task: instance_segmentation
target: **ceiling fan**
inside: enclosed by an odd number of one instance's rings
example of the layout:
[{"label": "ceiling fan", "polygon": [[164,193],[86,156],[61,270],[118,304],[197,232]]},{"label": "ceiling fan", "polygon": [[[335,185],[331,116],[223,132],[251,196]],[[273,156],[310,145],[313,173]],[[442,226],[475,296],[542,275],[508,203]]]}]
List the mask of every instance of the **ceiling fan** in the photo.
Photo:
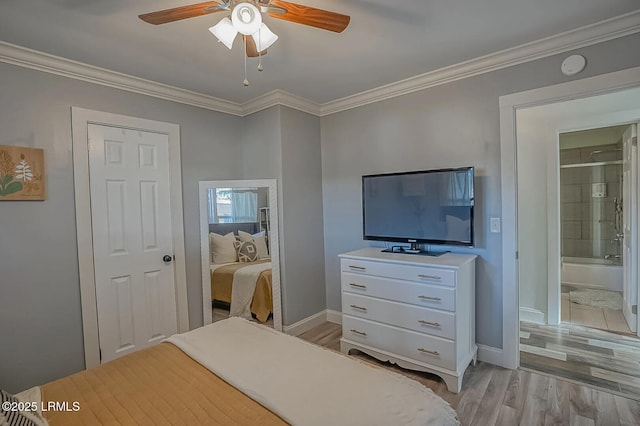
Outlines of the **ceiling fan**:
[{"label": "ceiling fan", "polygon": [[[242,34],[246,44],[246,52],[248,57],[255,57],[266,53],[265,44],[271,45],[278,37],[269,31],[262,34],[263,26],[260,13],[265,13],[274,18],[297,23],[339,33],[347,27],[350,21],[349,16],[329,11],[280,0],[217,0],[168,9],[139,15],[139,18],[148,23],[158,25],[185,19],[219,12],[230,11],[232,20],[225,18],[217,25],[209,30],[231,49],[231,44],[238,31]],[[254,18],[259,18],[258,31],[254,27],[255,33],[250,33],[239,28],[244,24],[251,23]],[[214,32],[214,27],[218,27],[218,33],[237,30],[232,37],[228,36],[226,41]],[[266,36],[267,43],[262,42]]]}]

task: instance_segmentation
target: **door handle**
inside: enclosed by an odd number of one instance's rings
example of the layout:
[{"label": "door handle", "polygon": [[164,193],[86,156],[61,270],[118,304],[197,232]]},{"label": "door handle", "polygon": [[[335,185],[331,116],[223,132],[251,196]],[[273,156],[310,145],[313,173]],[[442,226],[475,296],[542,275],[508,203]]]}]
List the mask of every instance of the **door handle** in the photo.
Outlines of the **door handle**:
[{"label": "door handle", "polygon": [[164,255],[162,259],[164,263],[170,263],[174,258],[173,256],[169,255]]}]

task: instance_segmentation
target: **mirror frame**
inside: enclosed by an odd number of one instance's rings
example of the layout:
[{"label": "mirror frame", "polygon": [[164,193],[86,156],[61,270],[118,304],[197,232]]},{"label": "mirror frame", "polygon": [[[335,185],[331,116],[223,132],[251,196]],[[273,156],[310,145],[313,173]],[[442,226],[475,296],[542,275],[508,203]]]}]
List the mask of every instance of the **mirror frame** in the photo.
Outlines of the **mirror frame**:
[{"label": "mirror frame", "polygon": [[277,193],[277,183],[275,179],[262,179],[258,180],[233,180],[199,181],[200,222],[202,279],[203,309],[203,325],[212,324],[212,310],[210,269],[208,200],[207,191],[212,188],[229,188],[268,187],[270,229],[269,246],[270,250],[272,267],[272,287],[273,319],[274,329],[282,332],[282,310],[279,241],[279,231]]}]

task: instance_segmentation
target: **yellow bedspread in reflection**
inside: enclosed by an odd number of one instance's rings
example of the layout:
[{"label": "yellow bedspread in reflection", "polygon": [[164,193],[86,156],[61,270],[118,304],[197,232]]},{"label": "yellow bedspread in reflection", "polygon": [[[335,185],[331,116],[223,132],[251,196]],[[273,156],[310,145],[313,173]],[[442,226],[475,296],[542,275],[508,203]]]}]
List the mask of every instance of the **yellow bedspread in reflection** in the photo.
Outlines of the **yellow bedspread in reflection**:
[{"label": "yellow bedspread in reflection", "polygon": [[[233,282],[233,277],[236,271],[241,268],[258,263],[270,262],[270,260],[260,260],[260,261],[249,263],[236,263],[220,266],[211,272],[211,290],[212,300],[216,300],[228,303],[231,303],[231,298]],[[254,294],[250,308],[252,312],[260,322],[266,322],[273,309],[272,294],[272,269],[267,269],[260,274],[256,283]]]}]

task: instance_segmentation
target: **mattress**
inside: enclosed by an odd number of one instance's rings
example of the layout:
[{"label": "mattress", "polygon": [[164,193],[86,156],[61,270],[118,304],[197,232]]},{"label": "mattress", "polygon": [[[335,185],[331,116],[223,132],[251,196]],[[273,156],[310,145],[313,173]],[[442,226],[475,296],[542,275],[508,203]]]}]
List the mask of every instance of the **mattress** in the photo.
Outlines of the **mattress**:
[{"label": "mattress", "polygon": [[171,343],[162,343],[153,347],[139,351],[89,370],[78,373],[41,386],[42,402],[78,401],[80,411],[48,411],[43,413],[51,426],[62,425],[118,424],[165,425],[287,425],[282,419],[208,370]]},{"label": "mattress", "polygon": [[145,425],[280,425],[291,424],[309,426],[344,425],[356,426],[391,425],[422,426],[430,425],[447,426],[459,425],[455,413],[447,403],[423,385],[393,372],[355,360],[339,353],[327,350],[259,324],[237,317],[233,317],[182,334],[171,336],[168,341],[122,357],[91,370],[84,371],[41,386],[40,392],[44,405],[65,404],[80,410],[45,411],[44,415],[51,425],[88,425],[92,424]]}]

